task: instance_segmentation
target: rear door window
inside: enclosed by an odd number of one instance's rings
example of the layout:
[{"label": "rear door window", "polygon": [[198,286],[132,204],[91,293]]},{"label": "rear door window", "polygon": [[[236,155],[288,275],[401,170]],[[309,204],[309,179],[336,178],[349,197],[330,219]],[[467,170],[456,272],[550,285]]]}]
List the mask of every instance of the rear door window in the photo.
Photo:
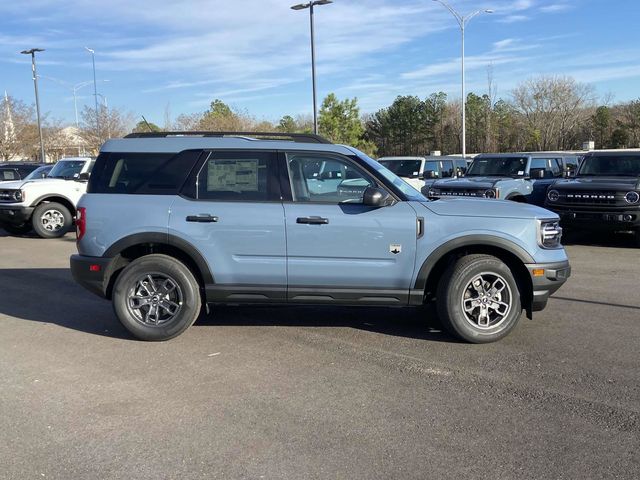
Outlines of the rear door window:
[{"label": "rear door window", "polygon": [[454,170],[453,161],[449,160],[443,160],[441,163],[442,167],[441,174],[442,178],[449,178],[453,176],[454,174]]},{"label": "rear door window", "polygon": [[19,179],[19,177],[17,173],[14,169],[4,169],[0,170],[0,179],[6,181],[11,180],[15,180]]},{"label": "rear door window", "polygon": [[[254,151],[216,151],[210,152],[208,157],[202,164],[194,176],[194,181],[190,180],[183,191],[186,196],[200,200],[253,202],[280,201],[277,156],[276,152]],[[309,170],[309,175],[316,175],[315,168]]]}]

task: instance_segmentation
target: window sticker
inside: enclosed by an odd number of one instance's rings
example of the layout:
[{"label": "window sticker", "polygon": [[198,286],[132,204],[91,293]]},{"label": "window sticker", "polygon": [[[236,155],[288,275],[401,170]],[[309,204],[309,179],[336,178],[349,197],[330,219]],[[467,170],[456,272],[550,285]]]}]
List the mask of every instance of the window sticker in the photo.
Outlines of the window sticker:
[{"label": "window sticker", "polygon": [[255,159],[241,160],[218,160],[209,160],[208,165],[207,191],[236,191],[234,192],[258,191],[258,167],[259,160]]}]

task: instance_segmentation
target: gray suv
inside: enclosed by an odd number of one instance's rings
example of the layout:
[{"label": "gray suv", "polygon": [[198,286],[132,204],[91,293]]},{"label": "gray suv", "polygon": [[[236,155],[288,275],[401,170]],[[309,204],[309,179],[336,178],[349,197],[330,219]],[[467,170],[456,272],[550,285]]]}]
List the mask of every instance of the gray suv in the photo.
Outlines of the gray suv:
[{"label": "gray suv", "polygon": [[569,155],[558,153],[532,153],[484,154],[476,156],[466,172],[463,178],[438,180],[422,188],[422,193],[431,198],[457,196],[496,199],[503,199],[543,206],[546,198],[546,192],[549,186],[556,180],[565,176],[569,176],[577,167],[578,159],[575,155]]},{"label": "gray suv", "polygon": [[558,216],[540,208],[508,202],[457,198],[430,201],[386,168],[353,147],[332,144],[314,134],[200,133],[192,134],[176,133],[134,134],[104,143],[89,181],[87,192],[80,200],[76,222],[78,254],[71,257],[71,270],[76,280],[92,292],[112,300],[116,316],[133,335],[144,340],[167,340],[180,334],[196,320],[204,304],[280,304],[420,306],[435,301],[440,320],[451,333],[473,343],[498,341],[512,330],[525,310],[529,319],[568,278],[571,269],[562,245]]}]

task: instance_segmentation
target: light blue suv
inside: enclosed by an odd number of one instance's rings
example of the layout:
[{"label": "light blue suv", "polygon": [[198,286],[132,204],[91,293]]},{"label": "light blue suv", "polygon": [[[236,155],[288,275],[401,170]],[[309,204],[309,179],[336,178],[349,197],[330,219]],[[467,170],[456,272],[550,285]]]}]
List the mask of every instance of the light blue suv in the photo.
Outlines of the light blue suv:
[{"label": "light blue suv", "polygon": [[91,291],[112,300],[116,316],[135,337],[146,340],[167,340],[184,332],[197,318],[204,304],[284,304],[418,306],[435,301],[440,320],[451,333],[473,343],[493,342],[510,333],[525,310],[530,318],[570,276],[570,266],[561,242],[557,215],[538,207],[511,202],[457,198],[429,201],[393,173],[355,148],[331,144],[319,136],[298,134],[200,133],[134,134],[104,143],[90,178],[87,192],[80,201],[76,220],[78,255],[71,256],[71,269],[76,280]]}]

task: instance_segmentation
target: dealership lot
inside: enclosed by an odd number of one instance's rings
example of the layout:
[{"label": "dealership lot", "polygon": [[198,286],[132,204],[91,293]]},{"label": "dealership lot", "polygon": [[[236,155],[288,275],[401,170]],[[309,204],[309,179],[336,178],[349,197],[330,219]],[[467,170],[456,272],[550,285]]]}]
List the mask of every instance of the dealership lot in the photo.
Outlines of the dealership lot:
[{"label": "dealership lot", "polygon": [[627,237],[570,237],[568,248],[574,275],[532,322],[524,319],[512,334],[498,343],[485,345],[461,344],[439,330],[431,312],[387,308],[217,307],[178,339],[163,343],[135,342],[116,320],[110,304],[75,285],[68,270],[68,256],[76,250],[72,234],[57,240],[9,237],[0,230],[0,432],[1,478],[580,478],[636,478],[640,469],[640,289],[638,285],[638,250]]}]

